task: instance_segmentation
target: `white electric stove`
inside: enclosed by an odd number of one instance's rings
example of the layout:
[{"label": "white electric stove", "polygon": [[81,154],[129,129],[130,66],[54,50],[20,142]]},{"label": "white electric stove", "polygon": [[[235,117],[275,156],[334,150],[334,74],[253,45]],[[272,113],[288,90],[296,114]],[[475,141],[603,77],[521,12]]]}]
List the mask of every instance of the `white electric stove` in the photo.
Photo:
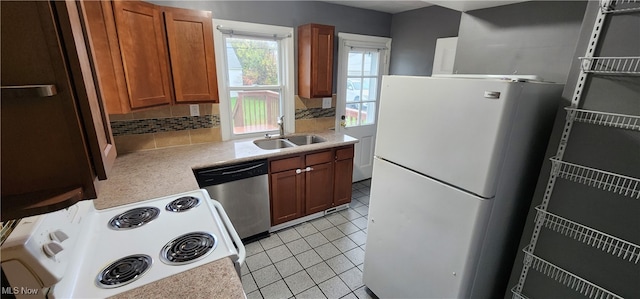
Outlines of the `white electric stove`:
[{"label": "white electric stove", "polygon": [[29,293],[52,298],[102,298],[112,296],[185,271],[225,257],[231,257],[238,272],[245,258],[245,249],[221,205],[210,198],[205,189],[188,192],[104,210],[95,210],[92,201],[82,201],[66,209],[50,213],[22,219],[2,246],[2,268],[14,293],[18,298]]}]

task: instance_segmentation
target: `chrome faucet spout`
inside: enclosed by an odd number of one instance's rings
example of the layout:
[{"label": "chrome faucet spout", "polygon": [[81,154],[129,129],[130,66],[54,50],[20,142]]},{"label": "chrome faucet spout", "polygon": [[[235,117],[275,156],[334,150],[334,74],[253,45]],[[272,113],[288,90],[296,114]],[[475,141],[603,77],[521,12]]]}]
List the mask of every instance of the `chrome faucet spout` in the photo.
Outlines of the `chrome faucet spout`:
[{"label": "chrome faucet spout", "polygon": [[278,119],[279,130],[279,134],[280,136],[284,136],[284,116],[280,116]]}]

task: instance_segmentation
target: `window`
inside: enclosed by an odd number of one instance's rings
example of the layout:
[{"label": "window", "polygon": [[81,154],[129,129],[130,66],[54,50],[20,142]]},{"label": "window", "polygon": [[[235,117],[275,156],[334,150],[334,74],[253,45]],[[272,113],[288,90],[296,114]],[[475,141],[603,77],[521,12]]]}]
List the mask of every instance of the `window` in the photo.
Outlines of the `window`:
[{"label": "window", "polygon": [[375,111],[376,105],[379,75],[379,70],[380,58],[379,51],[375,49],[361,49],[353,48],[348,52],[347,72],[346,103],[346,126],[368,125],[374,124],[376,115]]},{"label": "window", "polygon": [[222,133],[225,140],[234,138],[251,137],[268,133],[277,133],[279,129],[278,120],[279,116],[285,116],[285,127],[287,132],[294,132],[293,93],[293,53],[292,28],[219,20],[214,20],[214,30],[218,75],[219,73],[220,112]]}]

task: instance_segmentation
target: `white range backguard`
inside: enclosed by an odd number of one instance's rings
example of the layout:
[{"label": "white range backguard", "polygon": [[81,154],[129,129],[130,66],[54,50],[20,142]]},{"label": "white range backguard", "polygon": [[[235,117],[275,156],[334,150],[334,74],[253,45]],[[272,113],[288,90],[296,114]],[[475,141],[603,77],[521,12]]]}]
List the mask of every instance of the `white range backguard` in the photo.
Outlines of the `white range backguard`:
[{"label": "white range backguard", "polygon": [[[365,283],[379,298],[466,298],[472,282],[481,243],[492,201],[483,199],[423,176],[418,176],[408,170],[376,157],[374,163],[367,241],[363,278]],[[393,182],[393,184],[378,184],[378,182]]]}]

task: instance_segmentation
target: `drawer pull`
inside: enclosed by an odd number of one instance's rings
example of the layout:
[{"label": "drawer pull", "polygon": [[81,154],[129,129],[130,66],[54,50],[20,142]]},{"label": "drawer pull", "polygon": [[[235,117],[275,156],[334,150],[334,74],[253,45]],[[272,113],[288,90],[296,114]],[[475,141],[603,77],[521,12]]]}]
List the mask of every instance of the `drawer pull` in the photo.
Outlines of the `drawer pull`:
[{"label": "drawer pull", "polygon": [[313,170],[313,168],[311,167],[307,167],[304,169],[296,169],[296,174],[299,174],[303,172],[308,172]]}]

